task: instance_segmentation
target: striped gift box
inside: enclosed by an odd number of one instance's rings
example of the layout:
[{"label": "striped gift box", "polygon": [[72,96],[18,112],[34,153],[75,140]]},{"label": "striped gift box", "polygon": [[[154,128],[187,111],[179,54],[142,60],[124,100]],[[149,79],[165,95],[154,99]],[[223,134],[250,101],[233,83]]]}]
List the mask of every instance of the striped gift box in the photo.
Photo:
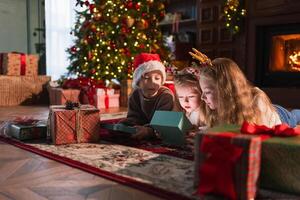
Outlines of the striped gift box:
[{"label": "striped gift box", "polygon": [[[204,134],[197,134],[195,144],[195,179],[194,184],[198,191],[201,186],[201,178],[203,178],[203,174],[200,174],[200,170],[201,166],[205,163],[209,155],[201,150],[205,137],[212,139],[212,141],[224,138],[228,139],[229,143],[235,147],[242,149],[242,152],[240,156],[234,164],[233,170],[231,175],[234,186],[236,199],[254,199],[256,195],[257,189],[257,183],[259,175],[260,170],[261,154],[261,141],[260,137],[227,132],[223,133],[213,132],[209,132]],[[201,195],[220,195],[225,197],[230,198],[227,194],[219,191],[215,185],[211,185],[211,191]],[[212,179],[222,179],[222,176],[216,178],[217,174],[212,174]],[[223,169],[222,163],[219,170],[223,173],[227,173]],[[221,157],[218,158],[222,159]]]}]

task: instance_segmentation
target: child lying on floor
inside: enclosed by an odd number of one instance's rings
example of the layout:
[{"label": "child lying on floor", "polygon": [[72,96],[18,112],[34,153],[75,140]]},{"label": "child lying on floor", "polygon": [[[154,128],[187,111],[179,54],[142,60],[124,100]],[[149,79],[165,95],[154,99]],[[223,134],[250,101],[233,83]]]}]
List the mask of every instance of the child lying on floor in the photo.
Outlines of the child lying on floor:
[{"label": "child lying on floor", "polygon": [[155,136],[154,131],[149,125],[155,111],[158,110],[172,110],[174,98],[171,90],[163,86],[166,79],[166,74],[164,65],[161,62],[158,54],[141,53],[135,57],[134,64],[135,70],[133,76],[133,80],[132,85],[134,89],[129,99],[128,112],[126,119],[119,122],[127,125],[136,127],[136,133],[132,137],[136,139],[144,139]]},{"label": "child lying on floor", "polygon": [[[294,128],[300,121],[300,109],[293,110],[290,112],[282,107],[277,105],[273,105],[267,95],[260,89],[251,85],[236,63],[230,59],[226,58],[217,58],[210,62],[205,63],[212,63],[200,69],[200,78],[199,82],[202,93],[202,99],[206,104],[206,110],[204,118],[208,126],[212,127],[219,124],[236,124],[240,125],[245,121],[270,127],[280,124],[285,123]],[[203,54],[195,50],[196,55],[192,53],[194,57],[202,56]]]}]

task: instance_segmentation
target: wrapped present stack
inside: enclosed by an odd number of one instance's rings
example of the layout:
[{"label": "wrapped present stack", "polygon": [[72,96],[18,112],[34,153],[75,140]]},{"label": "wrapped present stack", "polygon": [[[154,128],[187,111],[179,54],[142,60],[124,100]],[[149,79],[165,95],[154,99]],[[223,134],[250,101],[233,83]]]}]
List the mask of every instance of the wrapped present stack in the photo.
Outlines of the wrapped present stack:
[{"label": "wrapped present stack", "polygon": [[47,83],[49,82],[51,78],[47,76],[38,76],[38,55],[31,55],[20,53],[0,53],[0,106],[6,106],[35,104],[48,103],[48,94],[46,88]]},{"label": "wrapped present stack", "polygon": [[106,88],[97,88],[96,91],[96,93],[94,97],[95,102],[95,106],[99,109],[102,109],[115,108],[119,107],[119,102],[120,94],[118,90]]},{"label": "wrapped present stack", "polygon": [[100,119],[100,113],[99,109],[98,109],[93,106],[89,105],[82,105],[78,107],[70,108],[65,107],[67,106],[59,105],[54,106],[50,106],[50,111],[48,121],[48,138],[51,138],[53,143],[57,145],[64,144],[78,143],[95,142],[99,141]]}]

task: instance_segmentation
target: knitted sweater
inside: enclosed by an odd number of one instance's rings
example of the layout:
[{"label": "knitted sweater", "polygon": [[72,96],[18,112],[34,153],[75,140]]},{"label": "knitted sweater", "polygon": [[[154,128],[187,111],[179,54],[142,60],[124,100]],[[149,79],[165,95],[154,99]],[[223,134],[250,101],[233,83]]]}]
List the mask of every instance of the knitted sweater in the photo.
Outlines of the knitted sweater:
[{"label": "knitted sweater", "polygon": [[121,121],[121,123],[124,123],[128,125],[144,125],[150,123],[155,111],[158,110],[169,110],[171,111],[173,107],[173,97],[174,99],[172,92],[167,88],[163,86],[158,90],[158,94],[151,98],[147,98],[143,96],[142,90],[139,88],[135,89],[131,95],[129,99],[127,118]]}]

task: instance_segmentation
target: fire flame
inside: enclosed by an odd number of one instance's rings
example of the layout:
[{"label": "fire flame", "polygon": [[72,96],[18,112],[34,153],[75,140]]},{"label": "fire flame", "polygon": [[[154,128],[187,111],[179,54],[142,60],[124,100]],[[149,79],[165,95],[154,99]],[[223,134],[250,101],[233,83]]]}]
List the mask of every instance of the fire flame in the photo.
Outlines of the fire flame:
[{"label": "fire flame", "polygon": [[296,52],[293,53],[293,54],[289,56],[289,63],[293,68],[297,68],[299,71],[300,65],[300,51]]}]

